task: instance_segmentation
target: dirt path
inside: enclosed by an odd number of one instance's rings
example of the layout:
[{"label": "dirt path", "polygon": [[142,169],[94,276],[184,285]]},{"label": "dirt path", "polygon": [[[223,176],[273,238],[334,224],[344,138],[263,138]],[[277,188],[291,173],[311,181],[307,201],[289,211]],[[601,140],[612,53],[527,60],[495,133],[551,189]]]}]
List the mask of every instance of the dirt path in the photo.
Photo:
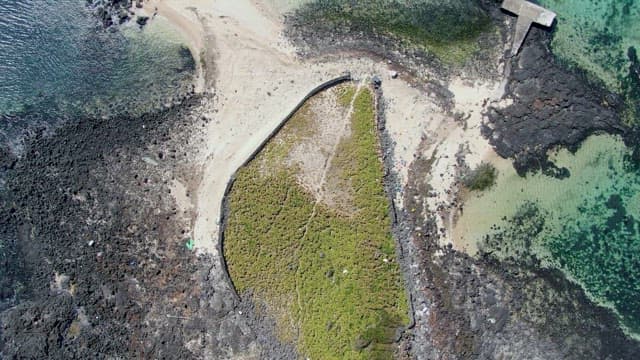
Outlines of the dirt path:
[{"label": "dirt path", "polygon": [[[303,243],[304,239],[307,237],[310,225],[317,213],[317,207],[322,202],[324,193],[324,186],[326,181],[326,177],[328,173],[342,138],[349,132],[350,120],[354,110],[354,103],[365,81],[361,81],[358,85],[350,102],[348,110],[343,119],[343,124],[342,131],[337,140],[334,144],[329,156],[325,161],[321,177],[319,182],[317,195],[310,215],[305,224],[303,235],[300,239],[300,243]],[[301,302],[301,297],[298,280],[301,276],[296,276],[296,287],[297,301],[300,312],[303,313],[303,308]]]}]

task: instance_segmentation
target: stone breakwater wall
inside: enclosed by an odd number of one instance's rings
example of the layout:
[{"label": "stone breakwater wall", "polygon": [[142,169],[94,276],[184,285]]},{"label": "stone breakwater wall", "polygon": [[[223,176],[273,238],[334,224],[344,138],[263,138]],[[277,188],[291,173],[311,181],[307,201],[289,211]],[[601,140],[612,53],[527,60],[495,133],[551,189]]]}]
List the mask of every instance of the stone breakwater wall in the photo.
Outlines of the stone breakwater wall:
[{"label": "stone breakwater wall", "polygon": [[265,147],[269,142],[287,123],[294,115],[310,98],[327,89],[342,83],[352,80],[351,74],[347,73],[343,75],[324,82],[313,89],[303,97],[293,109],[282,120],[272,131],[256,148],[238,168],[231,176],[226,186],[221,204],[221,208],[219,222],[220,225],[218,234],[219,234],[218,242],[217,246],[224,271],[230,285],[234,292],[235,296],[239,299],[238,293],[229,274],[223,251],[224,234],[226,226],[226,220],[229,207],[228,200],[228,196],[233,187],[237,174],[238,170],[245,166],[255,158]]},{"label": "stone breakwater wall", "polygon": [[[394,170],[393,140],[386,128],[386,109],[387,105],[379,80],[374,78],[373,83],[375,95],[376,129],[379,142],[380,155],[383,165],[383,184],[389,203],[389,213],[392,221],[391,230],[396,246],[396,255],[402,274],[407,295],[410,323],[402,329],[402,335],[400,339],[400,348],[407,352],[416,345],[409,340],[419,334],[416,330],[416,316],[415,307],[426,302],[421,293],[417,290],[420,286],[418,277],[412,275],[411,264],[417,261],[416,251],[411,240],[410,228],[406,226],[407,222],[405,211],[402,207],[398,207],[395,202],[396,194],[401,193],[401,182]],[[421,329],[427,330],[426,326]],[[425,322],[420,319],[421,323]]]}]

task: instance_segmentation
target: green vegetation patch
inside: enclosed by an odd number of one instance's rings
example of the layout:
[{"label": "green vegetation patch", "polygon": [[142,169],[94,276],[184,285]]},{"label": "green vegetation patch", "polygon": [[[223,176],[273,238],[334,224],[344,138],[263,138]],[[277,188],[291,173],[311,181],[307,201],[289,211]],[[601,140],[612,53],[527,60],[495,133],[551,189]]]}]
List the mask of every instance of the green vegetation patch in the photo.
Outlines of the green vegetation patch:
[{"label": "green vegetation patch", "polygon": [[[379,157],[372,92],[368,89],[357,91],[353,87],[339,93],[338,106],[350,106],[347,96],[355,96],[354,109],[351,118],[351,135],[342,139],[331,165],[338,168],[331,172],[342,178],[341,186],[351,186],[357,211],[349,216],[340,215],[339,209],[329,208],[303,189],[296,180],[297,167],[285,165],[287,151],[280,151],[285,143],[289,149],[304,139],[300,134],[300,124],[312,125],[313,115],[303,108],[268,145],[261,154],[239,172],[230,195],[227,225],[225,232],[224,252],[230,274],[238,291],[242,294],[252,293],[254,302],[266,305],[265,309],[277,322],[277,333],[281,340],[295,343],[302,355],[315,359],[359,359],[392,358],[395,348],[394,342],[398,328],[408,323],[407,300],[398,264],[395,260],[395,245],[390,233],[388,202],[382,183],[383,169]],[[264,166],[269,163],[271,171],[265,171]],[[273,156],[266,163],[265,155]]]},{"label": "green vegetation patch", "polygon": [[359,0],[355,1],[331,0],[317,0],[302,6],[295,14],[305,23],[313,24],[317,22],[337,28],[348,28],[353,32],[373,33],[389,36],[398,41],[422,47],[446,63],[461,63],[477,50],[476,42],[479,35],[492,29],[490,16],[474,1],[408,0]]},{"label": "green vegetation patch", "polygon": [[498,173],[497,169],[489,163],[483,162],[471,171],[464,177],[463,182],[466,187],[471,190],[477,191],[481,191],[487,189],[491,187],[495,184]]}]

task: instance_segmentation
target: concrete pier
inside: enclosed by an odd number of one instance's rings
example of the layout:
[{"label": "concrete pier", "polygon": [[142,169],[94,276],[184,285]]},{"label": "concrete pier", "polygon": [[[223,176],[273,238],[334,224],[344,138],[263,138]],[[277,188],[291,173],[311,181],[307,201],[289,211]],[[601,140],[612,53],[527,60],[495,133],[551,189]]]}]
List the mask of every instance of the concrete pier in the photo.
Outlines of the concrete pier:
[{"label": "concrete pier", "polygon": [[555,13],[542,7],[524,0],[503,0],[501,8],[518,16],[511,52],[511,57],[517,54],[532,24],[535,23],[548,27],[552,25],[556,15]]}]

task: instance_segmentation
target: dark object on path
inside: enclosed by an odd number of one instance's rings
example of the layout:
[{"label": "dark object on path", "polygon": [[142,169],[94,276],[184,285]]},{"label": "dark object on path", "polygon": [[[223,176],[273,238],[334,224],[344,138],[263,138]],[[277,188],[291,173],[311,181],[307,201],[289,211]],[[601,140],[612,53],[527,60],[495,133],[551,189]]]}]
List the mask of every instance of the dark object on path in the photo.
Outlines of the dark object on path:
[{"label": "dark object on path", "polygon": [[136,20],[136,22],[140,27],[140,28],[144,27],[147,23],[149,19],[149,17],[147,16],[138,16]]}]

